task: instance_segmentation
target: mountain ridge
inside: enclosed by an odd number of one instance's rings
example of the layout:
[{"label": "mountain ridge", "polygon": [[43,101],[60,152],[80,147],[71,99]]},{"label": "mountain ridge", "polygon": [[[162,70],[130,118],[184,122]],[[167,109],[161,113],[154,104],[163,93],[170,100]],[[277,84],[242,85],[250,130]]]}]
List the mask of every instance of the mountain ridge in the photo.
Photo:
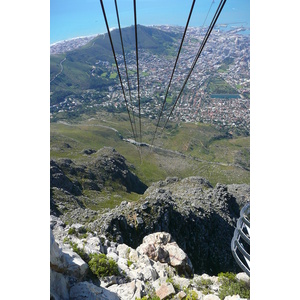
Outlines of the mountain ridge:
[{"label": "mountain ridge", "polygon": [[[112,148],[106,147],[90,155],[95,155],[87,165],[75,163],[71,159],[51,160],[51,214],[61,218],[64,222],[73,223],[84,223],[90,230],[98,232],[119,243],[125,243],[130,246],[136,248],[147,234],[159,231],[169,232],[175,239],[180,247],[189,254],[196,271],[211,274],[215,274],[222,271],[237,271],[238,267],[231,254],[230,245],[236,221],[239,216],[240,209],[250,198],[250,185],[231,185],[217,184],[214,188],[207,179],[199,176],[188,177],[183,179],[173,177],[154,183],[147,188],[129,169],[124,158]],[[84,195],[91,192],[100,190],[116,192],[122,200],[122,193],[135,195],[135,201],[128,202],[123,200],[121,204],[106,210],[94,210],[89,208],[96,207],[104,201],[93,197],[88,198]],[[201,259],[197,256],[200,250],[201,254]],[[95,152],[87,149],[86,153]],[[108,196],[108,203],[113,203]]]},{"label": "mountain ridge", "polygon": [[[50,55],[50,73],[51,83],[50,87],[51,91],[50,103],[53,105],[62,102],[65,97],[84,89],[102,89],[106,88],[110,85],[118,82],[118,78],[114,78],[94,77],[92,72],[94,64],[99,60],[114,64],[114,60],[108,34],[104,34],[96,37],[87,44],[82,47],[67,52],[63,54],[55,55]],[[168,55],[174,52],[175,48],[171,45],[178,37],[178,33],[169,33],[155,28],[138,25],[137,28],[139,38],[138,42],[141,52],[145,49],[150,52],[160,55]],[[135,41],[134,26],[130,26],[122,29],[122,33],[125,51],[126,53],[135,50]],[[122,49],[118,30],[112,30],[111,33],[115,51],[117,55],[122,55]],[[65,71],[56,78],[55,77],[61,70],[60,62],[65,59],[63,65]],[[105,73],[106,69],[98,66],[97,72],[101,75]]]}]

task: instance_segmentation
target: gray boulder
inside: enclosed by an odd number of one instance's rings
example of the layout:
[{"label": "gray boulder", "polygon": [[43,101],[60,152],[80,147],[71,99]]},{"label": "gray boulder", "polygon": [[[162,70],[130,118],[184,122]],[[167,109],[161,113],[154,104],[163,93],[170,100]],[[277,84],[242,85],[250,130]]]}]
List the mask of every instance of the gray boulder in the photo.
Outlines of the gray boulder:
[{"label": "gray boulder", "polygon": [[132,282],[117,285],[117,284],[110,286],[108,289],[112,292],[118,295],[118,297],[122,300],[134,300],[137,298],[141,298],[143,297],[145,288],[143,282],[139,280],[130,281]]},{"label": "gray boulder", "polygon": [[69,299],[69,288],[74,282],[82,280],[87,273],[88,269],[88,265],[74,252],[71,249],[59,247],[55,240],[51,228],[50,231],[50,294],[53,299],[60,299],[65,300]]},{"label": "gray boulder", "polygon": [[70,300],[81,300],[85,299],[92,300],[117,300],[121,299],[115,293],[101,287],[99,287],[91,283],[84,281],[86,282],[80,282],[73,286],[70,290]]},{"label": "gray boulder", "polygon": [[69,298],[69,278],[63,274],[55,271],[52,269],[50,269],[50,296],[52,300],[68,300]]},{"label": "gray boulder", "polygon": [[217,295],[211,294],[207,295],[205,295],[203,299],[204,300],[220,300],[220,299]]},{"label": "gray boulder", "polygon": [[227,296],[223,299],[226,300],[246,300],[248,299],[242,298],[241,299],[239,295],[234,295],[232,296]]},{"label": "gray boulder", "polygon": [[162,283],[159,288],[155,291],[157,296],[162,300],[172,296],[173,295],[175,295],[175,290],[172,284],[170,283]]},{"label": "gray boulder", "polygon": [[250,277],[244,272],[240,272],[242,273],[238,273],[236,276],[236,280],[237,279],[241,281],[243,281],[249,285],[250,285]]}]

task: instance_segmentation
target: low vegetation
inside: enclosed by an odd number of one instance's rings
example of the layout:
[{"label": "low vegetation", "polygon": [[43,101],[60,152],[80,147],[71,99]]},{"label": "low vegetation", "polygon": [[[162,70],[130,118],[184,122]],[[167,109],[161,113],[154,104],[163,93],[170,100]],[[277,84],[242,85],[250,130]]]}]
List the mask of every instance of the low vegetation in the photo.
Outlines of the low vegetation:
[{"label": "low vegetation", "polygon": [[[176,124],[170,123],[162,136],[158,135],[154,144],[157,148],[151,150],[149,146],[140,148],[122,139],[131,138],[130,131],[130,125],[125,114],[117,114],[102,112],[97,112],[93,118],[88,115],[82,115],[80,120],[73,119],[62,122],[52,122],[50,135],[51,141],[51,159],[57,160],[62,159],[70,159],[77,165],[86,165],[98,154],[94,153],[88,155],[83,152],[84,149],[91,149],[95,152],[104,147],[111,147],[125,157],[129,170],[138,176],[140,180],[148,186],[167,177],[175,177],[184,178],[190,176],[201,176],[209,180],[212,185],[219,183],[227,184],[236,183],[249,183],[250,179],[250,154],[250,138],[231,135],[206,124],[198,124],[186,123]],[[113,208],[125,200],[130,202],[138,200],[141,196],[133,192],[129,193],[116,187],[109,188],[105,186],[99,190],[85,189],[86,182],[75,174],[68,174],[66,170],[65,175],[74,182],[78,181],[83,188],[82,195],[76,198],[87,207],[94,210],[102,210],[108,208]],[[151,145],[155,123],[143,118],[143,125],[144,129],[143,140]],[[54,198],[58,197],[59,189],[52,192]]]},{"label": "low vegetation", "polygon": [[210,292],[210,287],[213,283],[210,279],[206,279],[202,278],[194,283],[196,283],[196,286],[197,290],[201,291],[204,295],[209,294]]},{"label": "low vegetation", "polygon": [[237,94],[237,91],[226,82],[222,77],[218,76],[213,76],[215,77],[210,77],[207,83],[207,88],[206,90],[208,94]]},{"label": "low vegetation", "polygon": [[112,259],[107,258],[105,254],[99,253],[101,254],[90,254],[90,259],[88,263],[89,266],[91,270],[96,276],[100,278],[102,277],[115,275],[118,276],[119,274],[118,266],[116,262]]},{"label": "low vegetation", "polygon": [[119,272],[117,263],[112,259],[108,258],[105,254],[99,253],[87,254],[84,249],[85,248],[80,248],[77,243],[72,243],[74,242],[69,241],[69,239],[65,239],[64,241],[65,243],[69,243],[72,248],[72,250],[76,253],[87,263],[89,267],[91,272],[99,278],[107,276],[117,275],[116,276],[120,275],[120,272]]},{"label": "low vegetation", "polygon": [[87,262],[89,259],[88,255],[87,254],[83,248],[78,247],[78,244],[76,243],[74,243],[70,241],[71,242],[69,242],[74,252],[78,254],[83,260]]},{"label": "low vegetation", "polygon": [[242,298],[250,299],[250,286],[245,282],[237,279],[235,274],[230,272],[225,272],[227,273],[220,273],[218,274],[219,280],[222,284],[219,290],[219,297],[221,300],[225,299],[226,296],[234,295],[238,295]]}]

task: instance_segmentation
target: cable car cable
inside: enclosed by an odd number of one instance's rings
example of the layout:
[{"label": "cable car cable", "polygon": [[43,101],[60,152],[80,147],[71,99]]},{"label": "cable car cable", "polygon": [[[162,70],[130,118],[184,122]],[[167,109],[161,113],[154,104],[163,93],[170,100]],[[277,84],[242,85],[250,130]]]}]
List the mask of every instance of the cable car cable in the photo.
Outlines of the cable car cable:
[{"label": "cable car cable", "polygon": [[207,41],[216,22],[226,2],[226,0],[221,0],[219,5],[212,20],[210,25],[202,42],[200,46],[197,54],[194,60],[190,70],[186,78],[174,104],[165,124],[163,128],[161,133],[163,132],[168,122],[179,99],[188,80],[198,60]]},{"label": "cable car cable", "polygon": [[193,0],[191,8],[189,14],[188,18],[184,31],[181,41],[180,45],[175,62],[173,69],[168,86],[166,92],[161,110],[159,116],[155,131],[152,141],[151,147],[152,146],[153,146],[154,141],[157,131],[160,121],[162,114],[166,101],[169,90],[173,77],[176,67],[179,57],[182,47],[183,43],[186,33],[189,23],[193,11],[194,5],[196,0]]},{"label": "cable car cable", "polygon": [[[127,66],[125,54],[124,45],[122,36],[122,32],[121,28],[119,15],[117,3],[117,0],[115,0],[115,6],[117,18],[118,26],[119,28],[120,38],[122,49],[123,56],[125,69],[127,82],[128,86],[129,96],[131,105],[133,105],[132,102],[131,90],[130,85],[129,79]],[[132,111],[133,121],[135,129],[135,133],[137,134],[136,124],[135,119],[133,108],[132,107]]]},{"label": "cable car cable", "polygon": [[113,44],[112,39],[110,32],[108,23],[106,15],[105,10],[103,3],[103,0],[100,0],[100,2],[104,18],[108,34],[112,50],[115,62],[117,69],[118,74],[122,90],[128,114],[130,122],[133,135],[134,139],[135,137],[135,135],[133,125],[128,107],[128,103],[126,97],[124,88],[121,77],[120,71],[119,69],[117,60]]},{"label": "cable car cable", "polygon": [[141,114],[140,97],[140,91],[139,74],[139,68],[138,51],[138,44],[137,27],[137,22],[136,5],[136,0],[133,0],[134,6],[134,16],[135,32],[135,36],[136,52],[136,56],[137,74],[137,78],[138,96],[139,116],[139,120],[140,138],[140,143],[142,142],[141,125]]}]

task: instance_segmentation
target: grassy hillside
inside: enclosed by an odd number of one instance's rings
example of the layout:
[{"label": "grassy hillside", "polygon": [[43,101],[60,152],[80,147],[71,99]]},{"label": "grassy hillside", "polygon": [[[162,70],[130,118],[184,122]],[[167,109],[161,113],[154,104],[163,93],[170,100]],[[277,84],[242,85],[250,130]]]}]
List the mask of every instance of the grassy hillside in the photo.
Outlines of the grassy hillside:
[{"label": "grassy hillside", "polygon": [[[138,147],[122,140],[122,138],[132,138],[130,126],[125,114],[115,115],[103,112],[99,112],[95,118],[87,119],[77,123],[51,123],[51,159],[68,158],[83,162],[88,158],[81,153],[85,149],[92,149],[97,150],[105,146],[109,146],[114,148],[125,157],[129,165],[133,165],[133,171],[142,181],[148,185],[155,181],[164,179],[168,176],[184,177],[189,176],[202,176],[206,178],[214,185],[218,182],[223,183],[249,183],[250,178],[249,165],[249,152],[250,142],[249,137],[231,137],[209,125],[185,123],[178,125],[174,124],[167,129],[161,137],[159,134],[154,144],[156,148],[152,150],[148,147]],[[150,144],[155,127],[151,122],[145,119],[143,123],[143,141]]]}]

